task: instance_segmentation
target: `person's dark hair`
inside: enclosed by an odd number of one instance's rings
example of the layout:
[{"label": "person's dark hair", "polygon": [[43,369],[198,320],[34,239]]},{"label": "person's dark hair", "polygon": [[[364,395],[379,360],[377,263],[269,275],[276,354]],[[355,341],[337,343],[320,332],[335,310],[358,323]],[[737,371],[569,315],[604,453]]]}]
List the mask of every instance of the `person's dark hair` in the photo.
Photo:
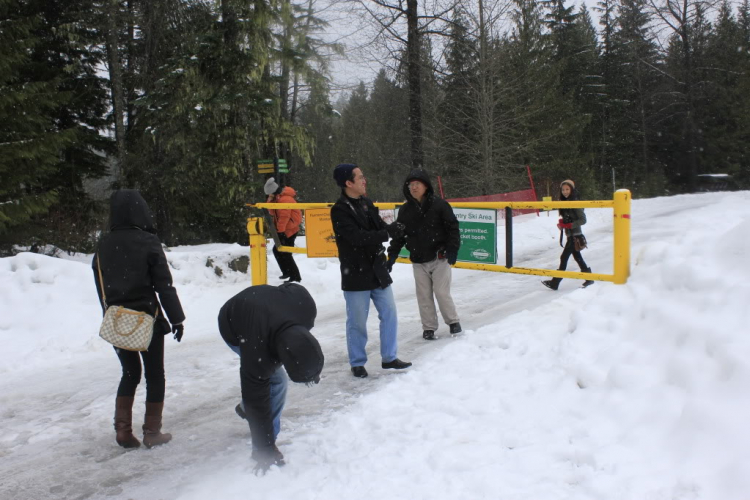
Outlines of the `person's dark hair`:
[{"label": "person's dark hair", "polygon": [[353,170],[359,167],[355,164],[342,163],[336,166],[333,173],[333,177],[339,187],[344,188],[346,187],[346,181],[354,181],[354,177]]}]

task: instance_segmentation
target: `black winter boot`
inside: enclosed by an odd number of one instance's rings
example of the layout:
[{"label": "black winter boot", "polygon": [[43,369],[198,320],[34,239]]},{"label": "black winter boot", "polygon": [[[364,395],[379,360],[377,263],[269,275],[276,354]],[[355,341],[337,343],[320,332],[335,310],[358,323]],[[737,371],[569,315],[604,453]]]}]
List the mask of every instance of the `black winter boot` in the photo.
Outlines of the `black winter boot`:
[{"label": "black winter boot", "polygon": [[352,366],[351,369],[353,376],[357,377],[358,378],[365,378],[369,375],[368,374],[364,366]]},{"label": "black winter boot", "polygon": [[456,323],[449,325],[451,335],[452,334],[457,334],[463,331],[459,322],[456,322]]},{"label": "black winter boot", "polygon": [[116,441],[121,447],[128,448],[136,448],[140,447],[141,443],[132,433],[132,409],[134,401],[134,397],[116,397],[116,409],[114,419],[114,427],[116,431]]},{"label": "black winter boot", "polygon": [[548,280],[542,281],[543,285],[544,285],[552,290],[558,290],[559,284],[561,280],[558,278],[553,278],[552,280]]},{"label": "black winter boot", "polygon": [[241,404],[237,404],[235,408],[235,411],[238,416],[244,420],[247,420],[247,416],[244,411]]},{"label": "black winter boot", "polygon": [[428,340],[436,340],[436,338],[433,330],[424,330],[423,333],[423,339]]},{"label": "black winter boot", "polygon": [[[585,288],[595,283],[594,282],[593,280],[585,280],[583,284],[582,285],[583,288]],[[585,268],[581,270],[583,271],[581,272],[587,273],[591,273],[591,269],[589,268]]]}]

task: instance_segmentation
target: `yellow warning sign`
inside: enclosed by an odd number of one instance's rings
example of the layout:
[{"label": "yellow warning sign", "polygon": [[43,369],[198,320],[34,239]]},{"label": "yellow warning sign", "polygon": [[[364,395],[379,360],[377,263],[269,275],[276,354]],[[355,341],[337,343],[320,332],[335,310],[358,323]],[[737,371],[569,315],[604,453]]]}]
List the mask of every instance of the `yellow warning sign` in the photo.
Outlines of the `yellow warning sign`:
[{"label": "yellow warning sign", "polygon": [[311,209],[305,210],[305,228],[306,236],[307,256],[312,258],[337,257],[338,253],[331,221],[330,212],[329,208]]}]

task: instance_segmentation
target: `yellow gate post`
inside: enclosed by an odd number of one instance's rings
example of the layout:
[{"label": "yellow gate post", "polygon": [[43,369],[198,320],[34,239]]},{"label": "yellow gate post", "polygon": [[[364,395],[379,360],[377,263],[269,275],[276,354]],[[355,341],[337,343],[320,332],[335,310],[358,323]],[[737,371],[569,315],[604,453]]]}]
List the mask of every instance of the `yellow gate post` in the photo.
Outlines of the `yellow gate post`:
[{"label": "yellow gate post", "polygon": [[263,285],[267,284],[267,252],[266,247],[267,243],[264,231],[264,223],[262,218],[258,217],[248,218],[247,229],[249,236],[250,253],[252,280],[252,285]]},{"label": "yellow gate post", "polygon": [[616,284],[625,284],[630,274],[630,235],[631,213],[631,194],[629,190],[622,189],[616,191],[614,195],[614,277],[613,282]]}]

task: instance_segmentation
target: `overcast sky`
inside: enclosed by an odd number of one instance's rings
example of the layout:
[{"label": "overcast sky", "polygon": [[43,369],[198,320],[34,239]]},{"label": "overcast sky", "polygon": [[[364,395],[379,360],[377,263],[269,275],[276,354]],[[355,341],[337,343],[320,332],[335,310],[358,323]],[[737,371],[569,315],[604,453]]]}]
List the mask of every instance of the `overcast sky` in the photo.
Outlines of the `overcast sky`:
[{"label": "overcast sky", "polygon": [[[386,64],[393,65],[393,58],[388,56],[388,49],[384,49],[381,45],[373,42],[377,35],[374,22],[358,0],[317,0],[316,4],[320,17],[326,19],[330,24],[324,35],[324,39],[343,44],[347,47],[345,56],[334,56],[331,68],[333,102],[340,93],[347,93],[354,89],[362,81],[369,86],[380,69]],[[598,0],[584,0],[587,6],[598,31],[598,17],[594,9]],[[420,0],[420,8],[424,10],[426,4],[432,5],[441,0]],[[464,0],[464,4],[468,7],[475,6],[479,3],[475,0]],[[577,0],[574,4],[576,12],[583,2]],[[374,4],[365,0],[366,4]]]}]

